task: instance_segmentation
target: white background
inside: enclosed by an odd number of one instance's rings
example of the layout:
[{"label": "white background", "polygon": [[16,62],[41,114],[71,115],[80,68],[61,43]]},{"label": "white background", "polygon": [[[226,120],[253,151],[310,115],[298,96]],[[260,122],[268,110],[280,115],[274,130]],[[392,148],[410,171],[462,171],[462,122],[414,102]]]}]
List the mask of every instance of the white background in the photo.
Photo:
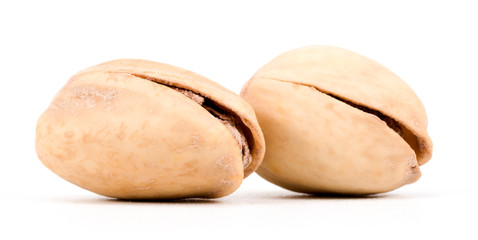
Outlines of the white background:
[{"label": "white background", "polygon": [[[0,99],[1,109],[0,139],[1,155],[0,178],[0,239],[14,239],[22,236],[64,238],[87,236],[169,238],[173,237],[268,238],[311,238],[324,239],[352,237],[390,239],[444,237],[458,239],[477,239],[478,194],[477,185],[478,158],[476,154],[478,146],[477,90],[478,72],[478,8],[469,1],[295,1],[76,1],[0,1]],[[313,197],[283,190],[254,175],[246,179],[240,189],[230,196],[213,201],[141,202],[124,202],[102,197],[79,188],[59,178],[40,163],[34,151],[34,133],[36,121],[56,93],[74,73],[92,65],[118,58],[139,58],[167,63],[191,70],[218,82],[237,93],[258,68],[277,55],[291,49],[312,44],[331,45],[347,48],[378,61],[399,75],[414,89],[425,105],[429,119],[429,132],[434,142],[434,156],[422,169],[422,178],[416,183],[389,193],[365,198]]]}]

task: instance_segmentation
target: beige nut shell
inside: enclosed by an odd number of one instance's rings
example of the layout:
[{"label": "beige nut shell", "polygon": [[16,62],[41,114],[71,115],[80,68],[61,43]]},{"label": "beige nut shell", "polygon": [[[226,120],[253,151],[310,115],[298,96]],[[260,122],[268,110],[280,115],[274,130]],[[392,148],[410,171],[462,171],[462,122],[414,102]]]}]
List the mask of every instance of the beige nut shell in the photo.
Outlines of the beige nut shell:
[{"label": "beige nut shell", "polygon": [[[353,52],[340,48],[324,46],[311,46],[293,50],[280,55],[260,69],[244,87],[241,94],[254,108],[266,139],[267,149],[263,163],[257,171],[264,178],[282,187],[299,192],[318,193],[368,194],[386,192],[415,181],[421,176],[419,167],[430,159],[432,152],[432,143],[426,131],[427,119],[423,105],[410,87],[398,77],[380,64]],[[403,138],[377,116],[354,107],[355,104],[380,113],[395,120],[403,129]]]},{"label": "beige nut shell", "polygon": [[[221,197],[230,194],[240,186],[242,179],[254,171],[261,163],[265,149],[263,136],[251,107],[238,96],[219,85],[195,73],[170,65],[142,60],[125,59],[111,61],[89,68],[74,75],[57,95],[49,107],[38,120],[36,135],[36,150],[41,161],[50,169],[63,178],[83,188],[105,196],[128,199],[165,199],[195,197]],[[193,91],[215,102],[225,109],[237,115],[249,131],[247,137],[251,149],[252,163],[244,170],[241,149],[230,131],[216,118],[196,102],[168,86],[179,87]]]}]

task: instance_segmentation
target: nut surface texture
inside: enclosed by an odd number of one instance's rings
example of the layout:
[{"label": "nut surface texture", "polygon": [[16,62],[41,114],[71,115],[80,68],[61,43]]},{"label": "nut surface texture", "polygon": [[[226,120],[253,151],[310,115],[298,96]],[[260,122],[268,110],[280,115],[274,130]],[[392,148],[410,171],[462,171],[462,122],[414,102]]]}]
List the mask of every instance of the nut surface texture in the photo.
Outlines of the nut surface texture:
[{"label": "nut surface texture", "polygon": [[416,181],[421,175],[419,167],[430,159],[432,154],[432,142],[426,131],[427,119],[424,106],[410,87],[402,80],[383,66],[369,59],[350,51],[340,48],[324,46],[311,46],[293,50],[280,55],[264,66],[246,83],[241,94],[254,108],[266,140],[267,150],[262,164],[257,171],[259,175],[271,182],[290,190],[308,193],[368,194],[386,192]]},{"label": "nut surface texture", "polygon": [[245,177],[252,173],[261,163],[265,149],[264,139],[251,106],[239,96],[217,84],[195,73],[170,65],[142,60],[125,60],[111,61],[91,67],[74,75],[55,97],[51,104],[38,120],[36,132],[36,152],[44,165],[61,177],[81,187],[101,195],[125,199],[168,199],[193,197],[214,198],[225,196],[235,191]]}]

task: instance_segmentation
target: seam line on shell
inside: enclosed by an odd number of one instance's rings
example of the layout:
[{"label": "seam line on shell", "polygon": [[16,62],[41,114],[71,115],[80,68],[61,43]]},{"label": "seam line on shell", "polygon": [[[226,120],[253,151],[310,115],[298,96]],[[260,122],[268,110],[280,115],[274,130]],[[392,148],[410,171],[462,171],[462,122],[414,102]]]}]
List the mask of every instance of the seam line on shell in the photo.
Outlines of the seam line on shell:
[{"label": "seam line on shell", "polygon": [[[170,82],[170,81],[160,79],[141,74],[132,73],[117,71],[107,71],[110,73],[114,73],[127,75],[132,76],[152,82],[172,89],[182,94],[193,101],[198,104],[214,117],[220,121],[232,135],[238,144],[241,150],[242,159],[243,163],[243,169],[244,171],[249,167],[252,162],[252,158],[251,149],[249,142],[244,132],[244,128],[249,129],[246,127],[242,127],[236,122],[238,122],[245,126],[240,117],[236,115],[233,111],[224,110],[228,108],[226,108],[221,106],[221,105],[197,92],[180,86],[175,86],[171,84],[166,84]],[[245,144],[241,144],[241,139],[244,140]],[[228,119],[227,115],[232,116]]]},{"label": "seam line on shell", "polygon": [[[386,115],[379,111],[369,107],[355,103],[350,100],[337,95],[329,91],[324,90],[312,85],[294,82],[273,78],[266,78],[275,81],[284,82],[298,85],[302,86],[309,87],[319,92],[335,99],[338,101],[342,102],[353,108],[360,110],[365,113],[370,114],[375,116],[385,123],[391,129],[403,139],[415,153],[418,159],[420,152],[421,145],[418,137],[414,134],[404,125],[397,121],[393,118]],[[414,139],[410,139],[410,135],[411,133]],[[411,142],[415,140],[415,143]]]}]

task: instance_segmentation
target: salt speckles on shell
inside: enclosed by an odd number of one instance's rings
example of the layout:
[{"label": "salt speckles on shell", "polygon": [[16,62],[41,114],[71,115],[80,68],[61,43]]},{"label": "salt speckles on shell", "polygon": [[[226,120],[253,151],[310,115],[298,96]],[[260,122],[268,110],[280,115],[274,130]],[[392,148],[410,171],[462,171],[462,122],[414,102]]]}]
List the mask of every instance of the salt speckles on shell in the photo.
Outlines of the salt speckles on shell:
[{"label": "salt speckles on shell", "polygon": [[85,104],[87,108],[92,108],[96,106],[96,103],[101,102],[111,103],[111,102],[116,96],[119,90],[115,89],[101,89],[94,87],[86,86],[84,87],[77,87],[73,89],[73,93],[75,98],[81,101]]},{"label": "salt speckles on shell", "polygon": [[219,184],[221,187],[227,186],[228,187],[232,186],[234,185],[234,181],[226,180],[222,179]]},{"label": "salt speckles on shell", "polygon": [[201,136],[197,133],[192,133],[194,134],[191,134],[189,147],[193,149],[200,149],[203,143]]},{"label": "salt speckles on shell", "polygon": [[216,162],[216,163],[215,167],[219,169],[223,169],[227,174],[232,175],[236,175],[237,173],[234,167],[233,163],[233,159],[229,156],[221,156]]},{"label": "salt speckles on shell", "polygon": [[83,108],[90,109],[97,107],[99,105],[105,106],[105,111],[110,111],[114,109],[113,101],[121,91],[117,89],[108,88],[104,89],[91,86],[83,86],[79,87],[72,88],[72,96],[67,99],[60,101],[56,104],[52,104],[50,107],[51,110],[64,110],[76,115],[80,113],[79,110]]},{"label": "salt speckles on shell", "polygon": [[384,162],[385,162],[385,166],[389,169],[395,169],[395,162],[391,159],[385,159]]}]

